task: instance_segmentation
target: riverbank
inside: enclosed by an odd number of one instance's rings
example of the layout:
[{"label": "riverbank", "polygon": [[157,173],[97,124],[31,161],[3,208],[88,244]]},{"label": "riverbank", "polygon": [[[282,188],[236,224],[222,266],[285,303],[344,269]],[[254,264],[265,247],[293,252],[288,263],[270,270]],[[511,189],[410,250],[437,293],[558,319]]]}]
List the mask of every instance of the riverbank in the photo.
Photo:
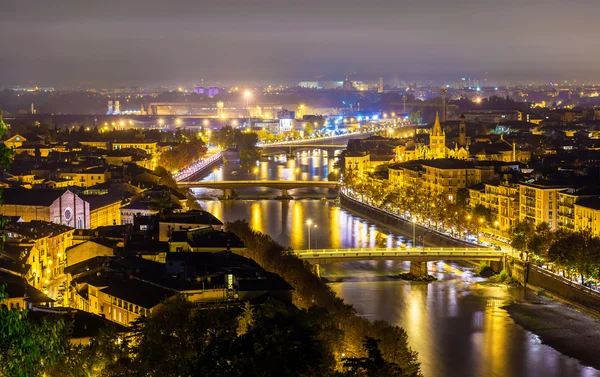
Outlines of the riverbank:
[{"label": "riverbank", "polygon": [[539,337],[542,343],[547,345],[568,356],[576,359],[585,365],[600,369],[600,329],[600,319],[589,314],[568,306],[550,298],[537,294],[530,289],[526,289],[524,299],[510,304],[504,307],[516,323]]}]

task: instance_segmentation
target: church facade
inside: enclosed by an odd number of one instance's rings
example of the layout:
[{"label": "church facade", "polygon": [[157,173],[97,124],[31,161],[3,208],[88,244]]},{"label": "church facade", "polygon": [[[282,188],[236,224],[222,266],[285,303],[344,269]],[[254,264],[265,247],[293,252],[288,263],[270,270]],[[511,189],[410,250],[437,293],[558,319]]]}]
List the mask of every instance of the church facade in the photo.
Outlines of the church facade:
[{"label": "church facade", "polygon": [[466,142],[466,125],[464,116],[460,116],[459,135],[458,142],[453,146],[446,144],[446,135],[441,126],[438,113],[432,129],[430,133],[428,145],[415,141],[404,146],[399,146],[396,148],[397,160],[401,162],[416,160],[422,160],[443,159],[450,158],[464,160],[468,159],[469,155],[469,148]]}]

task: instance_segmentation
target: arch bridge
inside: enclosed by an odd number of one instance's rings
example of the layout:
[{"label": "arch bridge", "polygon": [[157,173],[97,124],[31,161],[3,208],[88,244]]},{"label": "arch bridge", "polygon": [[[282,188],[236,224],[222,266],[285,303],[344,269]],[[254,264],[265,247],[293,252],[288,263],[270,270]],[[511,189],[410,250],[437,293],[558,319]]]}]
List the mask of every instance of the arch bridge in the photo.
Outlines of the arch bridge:
[{"label": "arch bridge", "polygon": [[472,247],[458,248],[437,248],[433,247],[417,248],[410,248],[402,247],[400,248],[361,248],[294,250],[294,254],[299,258],[305,260],[315,265],[318,274],[320,274],[319,264],[327,264],[341,262],[376,260],[392,260],[411,261],[410,273],[414,276],[419,277],[427,275],[427,261],[452,260],[485,261],[505,261],[505,253],[491,248]]},{"label": "arch bridge", "polygon": [[235,181],[209,181],[187,182],[178,182],[178,187],[193,188],[206,188],[223,190],[225,199],[232,198],[234,190],[256,187],[263,187],[281,190],[281,197],[289,197],[288,190],[301,188],[316,187],[334,189],[338,187],[338,182],[334,181],[322,181],[274,180],[237,180]]}]

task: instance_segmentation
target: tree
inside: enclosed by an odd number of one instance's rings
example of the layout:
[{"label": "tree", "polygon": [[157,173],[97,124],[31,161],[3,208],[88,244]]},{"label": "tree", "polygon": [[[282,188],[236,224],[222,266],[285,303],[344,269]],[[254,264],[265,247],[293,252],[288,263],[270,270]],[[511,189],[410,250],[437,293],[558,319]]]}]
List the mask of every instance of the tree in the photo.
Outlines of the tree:
[{"label": "tree", "polygon": [[249,302],[246,302],[243,310],[242,314],[237,317],[237,324],[238,326],[237,331],[237,335],[240,336],[246,334],[253,325],[254,323],[254,312],[251,307]]},{"label": "tree", "polygon": [[456,204],[460,206],[460,207],[467,208],[469,204],[469,197],[470,199],[469,190],[466,188],[459,188],[457,191],[456,200]]},{"label": "tree", "polygon": [[367,357],[351,358],[343,358],[344,366],[348,371],[347,376],[384,377],[396,377],[418,376],[418,372],[413,373],[408,375],[403,372],[399,365],[391,362],[386,362],[379,348],[379,340],[367,336],[363,342],[363,346],[367,353]]},{"label": "tree", "polygon": [[530,238],[528,248],[535,256],[539,261],[546,259],[548,256],[548,251],[554,240],[554,232],[552,232],[548,223],[542,222],[536,226],[533,234]]},{"label": "tree", "polygon": [[521,252],[525,252],[527,256],[530,250],[531,240],[533,236],[535,229],[534,223],[531,220],[526,219],[517,222],[514,227],[510,232],[510,243],[513,248]]},{"label": "tree", "polygon": [[[0,375],[21,377],[42,375],[45,369],[59,362],[67,347],[66,327],[64,321],[43,321],[39,324],[32,323],[28,318],[28,311],[9,310],[4,304],[0,311]],[[0,289],[0,303],[8,298],[2,285]]]}]

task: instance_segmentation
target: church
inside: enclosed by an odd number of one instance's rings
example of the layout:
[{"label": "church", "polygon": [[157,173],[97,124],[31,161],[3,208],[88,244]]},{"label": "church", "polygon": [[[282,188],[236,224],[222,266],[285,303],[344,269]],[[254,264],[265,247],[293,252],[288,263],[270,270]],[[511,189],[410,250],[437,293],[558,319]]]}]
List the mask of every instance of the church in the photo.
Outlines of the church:
[{"label": "church", "polygon": [[446,135],[441,125],[438,114],[436,114],[436,118],[432,129],[429,134],[429,144],[416,140],[416,139],[396,148],[397,161],[402,162],[416,160],[421,160],[442,159],[449,158],[465,160],[469,157],[469,148],[467,144],[466,131],[466,123],[464,115],[460,115],[459,133],[458,140],[453,146],[446,143]]}]

